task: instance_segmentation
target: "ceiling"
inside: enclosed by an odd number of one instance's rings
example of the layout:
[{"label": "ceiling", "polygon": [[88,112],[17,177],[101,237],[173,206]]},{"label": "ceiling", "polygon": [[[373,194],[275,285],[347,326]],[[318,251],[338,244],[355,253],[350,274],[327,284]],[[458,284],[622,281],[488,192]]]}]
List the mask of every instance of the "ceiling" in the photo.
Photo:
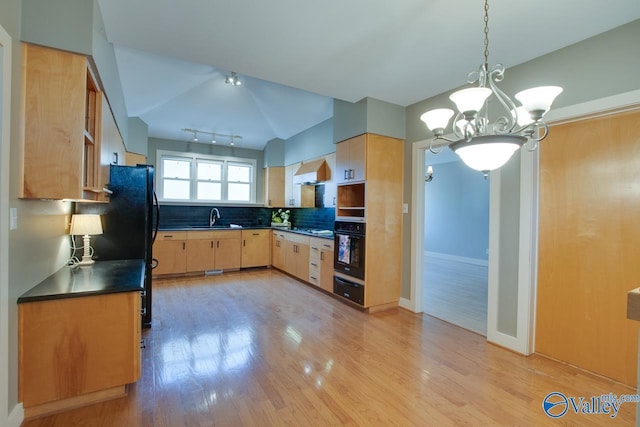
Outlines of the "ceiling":
[{"label": "ceiling", "polygon": [[[172,0],[99,0],[107,39],[114,44],[128,115],[142,118],[149,126],[149,136],[177,140],[188,140],[191,136],[180,130],[186,128],[243,136],[236,143],[237,147],[260,149],[272,138],[286,139],[331,117],[333,98],[355,102],[367,97],[406,106],[462,85],[469,71],[476,70],[483,58],[483,3],[478,0],[405,0],[394,2],[386,0],[327,0],[321,1],[279,0],[193,0],[177,3]],[[536,1],[490,0],[490,64],[500,62],[510,67],[640,18],[640,0],[540,0]],[[232,70],[239,74],[243,84],[237,87],[225,84],[224,79]],[[228,140],[219,137],[218,144],[228,144]]]}]

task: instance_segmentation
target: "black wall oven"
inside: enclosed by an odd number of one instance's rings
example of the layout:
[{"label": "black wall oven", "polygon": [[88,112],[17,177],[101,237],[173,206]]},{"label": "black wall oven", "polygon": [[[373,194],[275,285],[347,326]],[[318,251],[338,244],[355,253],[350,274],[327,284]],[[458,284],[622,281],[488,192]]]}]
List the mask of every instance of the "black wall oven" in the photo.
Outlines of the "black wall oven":
[{"label": "black wall oven", "polygon": [[334,270],[349,276],[364,280],[365,272],[365,224],[354,222],[336,222],[334,238],[335,239],[334,262]]}]

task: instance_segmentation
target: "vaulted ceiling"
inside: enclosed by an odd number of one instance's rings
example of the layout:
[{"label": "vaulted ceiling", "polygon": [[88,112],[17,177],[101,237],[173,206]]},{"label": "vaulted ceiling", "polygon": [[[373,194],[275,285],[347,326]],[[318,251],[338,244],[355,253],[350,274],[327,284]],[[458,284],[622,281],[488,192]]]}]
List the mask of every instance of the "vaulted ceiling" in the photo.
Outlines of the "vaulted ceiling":
[{"label": "vaulted ceiling", "polygon": [[[295,0],[190,0],[178,3],[171,0],[99,0],[107,37],[114,45],[128,113],[145,121],[152,137],[180,140],[191,138],[180,129],[187,128],[242,136],[235,146],[260,149],[272,138],[286,139],[331,117],[333,98],[354,102],[369,97],[406,106],[463,84],[468,72],[476,69],[483,59],[483,3],[479,0],[405,0],[393,2],[382,0],[328,0],[315,2]],[[500,62],[510,67],[640,18],[640,0],[541,0],[535,1],[491,0],[489,5],[490,63]],[[243,84],[236,87],[224,83],[231,70],[239,74]]]}]

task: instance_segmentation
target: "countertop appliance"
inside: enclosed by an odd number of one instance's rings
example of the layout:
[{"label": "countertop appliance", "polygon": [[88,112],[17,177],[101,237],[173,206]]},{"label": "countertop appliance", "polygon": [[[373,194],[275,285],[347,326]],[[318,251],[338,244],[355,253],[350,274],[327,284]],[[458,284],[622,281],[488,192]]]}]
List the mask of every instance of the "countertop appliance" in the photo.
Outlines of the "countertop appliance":
[{"label": "countertop appliance", "polygon": [[111,165],[108,188],[112,192],[109,203],[92,204],[76,203],[75,209],[76,213],[93,213],[102,215],[103,234],[94,236],[93,245],[95,252],[94,260],[103,260],[143,259],[145,263],[145,276],[142,306],[143,314],[143,327],[150,327],[152,316],[152,275],[151,271],[157,264],[157,260],[152,257],[152,246],[156,236],[159,218],[159,207],[154,190],[154,167],[150,165],[127,166]]}]

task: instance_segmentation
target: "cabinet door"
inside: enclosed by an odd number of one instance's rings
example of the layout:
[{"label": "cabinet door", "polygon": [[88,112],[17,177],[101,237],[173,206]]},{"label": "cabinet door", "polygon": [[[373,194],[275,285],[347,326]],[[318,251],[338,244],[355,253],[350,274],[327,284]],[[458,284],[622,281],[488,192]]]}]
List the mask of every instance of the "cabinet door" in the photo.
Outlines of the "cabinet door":
[{"label": "cabinet door", "polygon": [[336,152],[326,156],[325,159],[327,163],[328,175],[328,179],[324,183],[324,207],[335,207],[337,204],[337,195],[336,176],[337,172],[336,161]]},{"label": "cabinet door", "polygon": [[349,160],[351,172],[351,181],[364,181],[366,178],[366,135],[361,135],[349,140],[348,149],[349,147]]},{"label": "cabinet door", "polygon": [[118,293],[18,304],[18,317],[20,350],[19,355],[19,367],[20,399],[26,408],[48,403],[59,404],[61,400],[76,398],[81,395],[121,386],[138,381],[140,374],[140,292],[124,292]]},{"label": "cabinet door", "polygon": [[296,274],[297,248],[297,243],[289,240],[285,240],[285,258],[284,263],[285,261],[284,270],[288,273],[294,275]]},{"label": "cabinet door", "polygon": [[215,269],[220,269],[224,270],[231,269],[239,269],[241,265],[241,238],[223,238],[216,241],[215,256]]},{"label": "cabinet door", "polygon": [[308,244],[297,243],[296,246],[295,272],[294,275],[299,278],[307,282],[309,278],[309,253],[310,249]]},{"label": "cabinet door", "polygon": [[264,198],[263,202],[265,206],[274,207],[285,207],[285,167],[270,167],[264,169],[264,180],[263,184],[264,188]]},{"label": "cabinet door", "polygon": [[214,240],[187,240],[186,261],[186,271],[189,272],[206,271],[215,269],[215,255]]},{"label": "cabinet door", "polygon": [[283,239],[279,238],[277,234],[274,231],[272,235],[271,264],[272,266],[283,270],[284,262],[283,254],[284,250],[283,243]]},{"label": "cabinet door", "polygon": [[242,230],[242,253],[241,266],[242,268],[263,266],[269,265],[270,257],[269,230]]},{"label": "cabinet door", "polygon": [[153,271],[154,275],[186,273],[186,240],[156,240],[153,246],[153,253],[155,258],[158,259],[158,265]]},{"label": "cabinet door", "polygon": [[285,203],[287,207],[301,207],[301,185],[293,183],[293,178],[296,171],[300,168],[301,164],[300,162],[290,165],[285,167]]},{"label": "cabinet door", "polygon": [[40,46],[23,44],[23,94],[22,110],[23,118],[23,150],[21,182],[19,188],[19,198],[34,198],[61,199],[65,198],[78,199],[83,197],[84,160],[85,96],[87,88],[87,62],[86,57]]},{"label": "cabinet door", "polygon": [[333,281],[334,263],[334,259],[333,242],[329,243],[323,243],[320,256],[320,287],[325,290],[329,292],[333,292]]},{"label": "cabinet door", "polygon": [[350,154],[349,151],[349,143],[350,139],[345,141],[341,142],[336,145],[336,163],[335,172],[334,176],[337,183],[344,183],[349,181],[350,160],[349,159]]}]

